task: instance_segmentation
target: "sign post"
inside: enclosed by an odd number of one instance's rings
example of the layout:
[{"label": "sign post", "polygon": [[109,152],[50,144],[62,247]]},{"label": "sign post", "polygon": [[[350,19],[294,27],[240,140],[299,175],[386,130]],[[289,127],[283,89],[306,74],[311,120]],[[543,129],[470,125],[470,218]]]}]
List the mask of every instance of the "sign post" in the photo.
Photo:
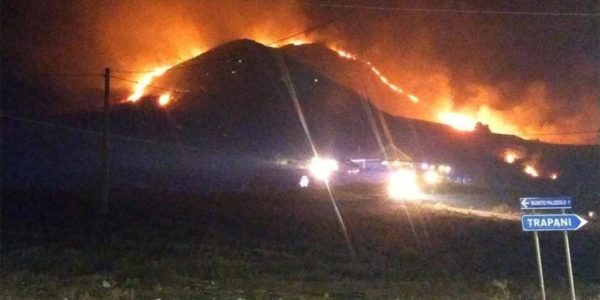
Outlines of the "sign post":
[{"label": "sign post", "polygon": [[[571,298],[575,300],[576,298],[571,258],[568,231],[576,231],[585,225],[588,221],[575,214],[566,214],[564,210],[572,208],[572,199],[569,197],[548,197],[546,198],[534,197],[519,198],[521,210],[532,210],[532,214],[522,216],[522,227],[523,231],[533,231],[534,237],[542,297],[542,299],[546,299],[540,248],[539,243],[538,231],[561,231],[563,232],[567,262],[568,274],[571,294]],[[562,214],[536,214],[536,209],[543,210],[555,210],[560,209]]]},{"label": "sign post", "polygon": [[544,281],[543,270],[541,256],[541,249],[540,249],[538,233],[537,231],[534,231],[534,240],[535,244],[536,254],[538,269],[540,284],[542,299],[546,300],[545,288]]},{"label": "sign post", "polygon": [[[571,294],[572,300],[576,299],[575,289],[574,284],[574,278],[573,274],[571,258],[570,249],[570,245],[567,231],[563,231],[565,248],[566,256],[567,260],[567,264]],[[561,213],[565,214],[565,210],[563,208]]]}]

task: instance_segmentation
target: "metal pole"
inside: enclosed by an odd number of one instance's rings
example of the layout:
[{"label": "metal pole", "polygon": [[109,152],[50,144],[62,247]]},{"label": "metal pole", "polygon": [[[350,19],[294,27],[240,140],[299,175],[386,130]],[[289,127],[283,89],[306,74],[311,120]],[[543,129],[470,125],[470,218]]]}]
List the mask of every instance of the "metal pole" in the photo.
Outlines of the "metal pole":
[{"label": "metal pole", "polygon": [[[570,248],[570,245],[567,231],[563,231],[564,240],[566,255],[567,261],[568,275],[572,300],[576,300],[576,296],[574,283],[574,279],[572,267]],[[565,210],[563,208],[561,213],[565,214]]]},{"label": "metal pole", "polygon": [[542,300],[546,300],[545,288],[544,281],[542,264],[541,257],[541,252],[539,242],[538,233],[539,232],[535,231],[533,232],[534,236],[535,245],[537,260],[538,268],[540,283],[542,298]]},{"label": "metal pole", "polygon": [[[542,300],[546,300],[545,286],[544,282],[543,271],[541,256],[541,249],[540,249],[538,233],[539,232],[535,231],[532,233],[534,234],[534,238],[536,253],[538,269],[540,284],[542,299]],[[536,214],[535,210],[531,210],[533,214]]]},{"label": "metal pole", "polygon": [[110,104],[110,68],[105,68],[104,77],[104,107],[103,111],[104,123],[102,139],[102,184],[101,199],[102,197],[101,212],[103,214],[107,214],[108,212],[109,179],[110,172],[109,161],[109,126],[110,118],[109,120]]},{"label": "metal pole", "polygon": [[570,250],[568,234],[567,231],[563,231],[564,238],[565,248],[567,259],[567,265],[568,269],[569,281],[571,293],[571,299],[576,300],[575,288],[574,284],[574,280],[572,266]]}]

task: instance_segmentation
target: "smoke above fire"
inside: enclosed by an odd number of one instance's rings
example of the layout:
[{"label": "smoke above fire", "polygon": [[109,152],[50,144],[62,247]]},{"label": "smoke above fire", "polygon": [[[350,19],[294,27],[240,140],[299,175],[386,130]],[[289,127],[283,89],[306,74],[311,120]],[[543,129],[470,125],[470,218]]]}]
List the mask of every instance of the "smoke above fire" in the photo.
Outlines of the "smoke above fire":
[{"label": "smoke above fire", "polygon": [[[99,73],[108,65],[114,70],[148,72],[119,74],[138,83],[114,81],[115,98],[134,101],[143,96],[152,80],[171,66],[231,40],[246,38],[274,46],[312,42],[324,43],[343,58],[361,62],[391,90],[404,97],[370,97],[375,104],[392,114],[450,124],[462,130],[471,130],[478,121],[489,125],[493,132],[514,134],[559,143],[595,143],[599,135],[551,135],[529,136],[530,133],[551,133],[587,131],[600,127],[598,73],[598,18],[408,13],[372,10],[343,10],[308,6],[303,2],[257,0],[251,1],[55,1],[41,5],[38,0],[3,2],[2,51],[3,61],[12,61],[23,68],[16,73],[25,81],[50,82],[59,90],[98,90],[99,79],[41,78],[33,75],[52,72]],[[59,100],[60,105],[75,109],[91,104],[85,102],[93,93],[71,93]],[[529,4],[519,9],[537,11],[560,11],[561,7],[539,7]],[[161,105],[171,105],[172,95],[159,92]],[[311,31],[306,30],[336,18],[340,20]],[[571,10],[591,9],[585,3]],[[502,3],[487,3],[502,11]],[[478,9],[463,2],[461,9]],[[401,5],[389,0],[386,5]]]}]

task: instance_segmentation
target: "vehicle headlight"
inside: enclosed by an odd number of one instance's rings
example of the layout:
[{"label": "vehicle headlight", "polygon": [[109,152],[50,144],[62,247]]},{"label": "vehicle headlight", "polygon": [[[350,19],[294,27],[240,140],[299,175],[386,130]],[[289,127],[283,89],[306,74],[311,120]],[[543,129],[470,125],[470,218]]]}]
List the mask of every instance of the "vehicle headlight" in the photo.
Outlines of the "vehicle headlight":
[{"label": "vehicle headlight", "polygon": [[430,171],[425,172],[423,177],[425,182],[426,183],[430,185],[434,185],[438,184],[441,180],[441,176],[440,175],[437,171],[432,170],[428,170]]},{"label": "vehicle headlight", "polygon": [[306,175],[302,175],[300,180],[299,182],[299,186],[303,188],[304,188],[308,187],[310,183],[310,179]]},{"label": "vehicle headlight", "polygon": [[339,165],[337,161],[333,159],[326,158],[322,158],[314,157],[310,162],[309,166],[309,170],[312,176],[319,180],[324,181],[328,181],[332,174],[339,169]]},{"label": "vehicle headlight", "polygon": [[422,194],[418,182],[416,172],[412,170],[399,170],[390,174],[388,185],[388,193],[391,198],[396,199],[405,199],[409,200],[418,198]]}]

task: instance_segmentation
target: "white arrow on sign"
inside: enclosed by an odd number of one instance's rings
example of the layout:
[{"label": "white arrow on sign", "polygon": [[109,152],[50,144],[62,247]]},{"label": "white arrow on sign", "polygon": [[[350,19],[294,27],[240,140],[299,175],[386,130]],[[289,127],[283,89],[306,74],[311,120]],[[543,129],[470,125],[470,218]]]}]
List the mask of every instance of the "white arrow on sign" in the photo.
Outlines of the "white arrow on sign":
[{"label": "white arrow on sign", "polygon": [[588,221],[587,220],[583,218],[578,215],[575,216],[580,220],[578,221],[582,222],[577,226],[575,230],[578,230],[579,229],[588,223]]},{"label": "white arrow on sign", "polygon": [[521,204],[522,208],[528,208],[529,202],[528,203],[528,198],[522,198],[521,200]]}]

